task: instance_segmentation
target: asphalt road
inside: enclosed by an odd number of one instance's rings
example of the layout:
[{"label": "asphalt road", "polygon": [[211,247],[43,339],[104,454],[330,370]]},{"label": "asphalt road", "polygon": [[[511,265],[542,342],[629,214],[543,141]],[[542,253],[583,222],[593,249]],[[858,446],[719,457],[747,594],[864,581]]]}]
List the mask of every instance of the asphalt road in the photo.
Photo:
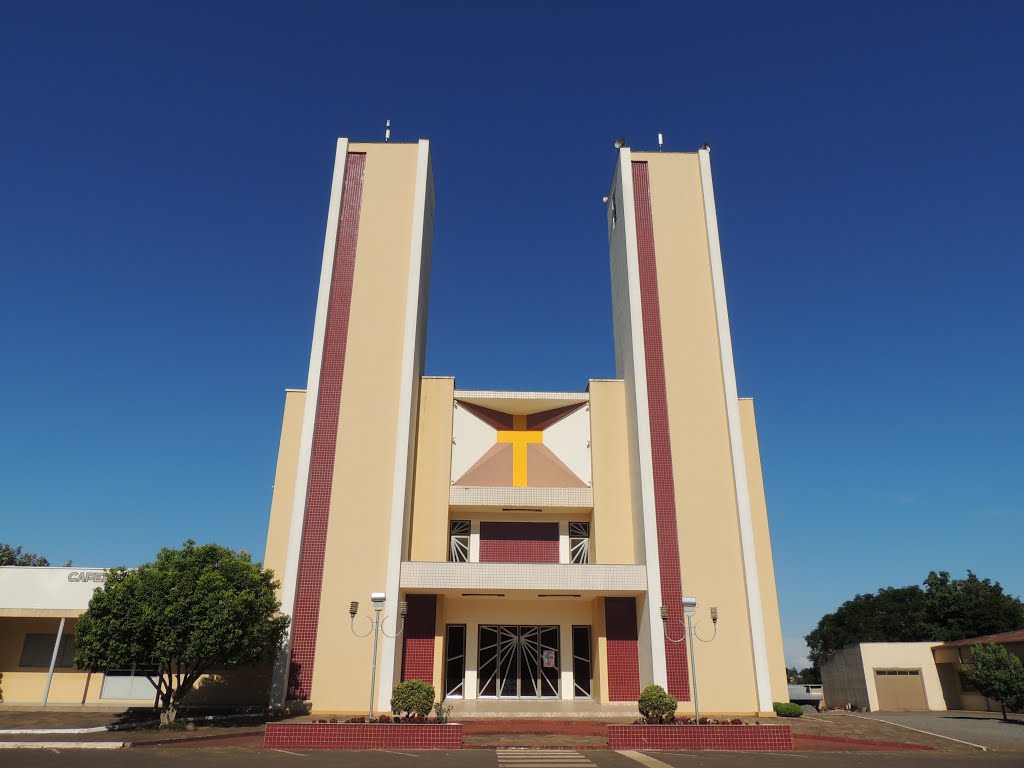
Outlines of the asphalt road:
[{"label": "asphalt road", "polygon": [[[937,711],[933,712],[892,712],[862,713],[861,716],[918,729],[1000,750],[1024,750],[1024,717],[1013,714],[1008,722],[1002,720],[1001,714],[969,711]],[[1024,766],[1024,755],[1019,755],[1020,762]]]},{"label": "asphalt road", "polygon": [[170,750],[137,748],[117,750],[5,750],[0,755],[0,763],[21,768],[94,768],[179,768],[187,761],[188,768],[242,768],[249,765],[288,768],[515,768],[666,768],[790,768],[799,766],[833,768],[874,768],[879,765],[894,768],[959,768],[967,764],[1003,768],[1021,768],[1021,755],[1009,753],[946,754],[934,753],[788,753],[783,754],[706,752],[702,753],[631,753],[637,757],[606,750],[530,754],[523,750],[475,750],[406,753],[394,751],[355,752],[322,751],[303,752],[221,749]]}]

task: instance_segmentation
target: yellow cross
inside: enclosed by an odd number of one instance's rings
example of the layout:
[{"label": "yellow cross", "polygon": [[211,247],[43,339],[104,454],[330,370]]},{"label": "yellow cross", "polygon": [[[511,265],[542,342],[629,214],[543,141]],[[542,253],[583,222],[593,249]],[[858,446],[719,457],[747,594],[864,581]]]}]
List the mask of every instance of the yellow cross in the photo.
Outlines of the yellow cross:
[{"label": "yellow cross", "polygon": [[527,430],[527,415],[513,415],[513,430],[498,430],[496,440],[500,443],[511,443],[513,447],[513,487],[527,487],[527,444],[542,444],[543,432],[538,430]]}]

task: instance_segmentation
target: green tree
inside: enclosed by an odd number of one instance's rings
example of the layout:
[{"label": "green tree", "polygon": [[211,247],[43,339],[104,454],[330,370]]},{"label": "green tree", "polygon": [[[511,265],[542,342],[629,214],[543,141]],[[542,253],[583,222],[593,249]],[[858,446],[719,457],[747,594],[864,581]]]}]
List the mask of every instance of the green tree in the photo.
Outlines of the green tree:
[{"label": "green tree", "polygon": [[[23,552],[23,548],[19,546],[15,547],[5,543],[0,543],[0,566],[25,566],[46,567],[50,565],[48,559],[42,556],[31,553]],[[72,562],[68,561],[64,566],[70,566]]]},{"label": "green tree", "polygon": [[925,592],[916,586],[897,588],[890,587],[881,589],[876,594],[859,594],[843,604],[833,613],[825,615],[805,638],[810,650],[809,657],[817,669],[834,653],[849,644],[860,642],[919,641],[931,639],[931,629],[925,621]]},{"label": "green tree", "polygon": [[233,668],[273,657],[282,646],[289,619],[280,615],[273,572],[251,561],[250,555],[213,544],[199,545],[188,539],[181,549],[162,548],[156,559],[133,570],[118,567],[110,571],[103,587],[97,589],[76,626],[76,666],[94,671],[129,668],[134,664],[156,664],[159,670],[154,684],[162,724],[173,722],[182,701],[203,674],[213,668]]},{"label": "green tree", "polygon": [[968,681],[983,695],[1000,703],[1002,710],[1003,719],[1007,720],[1007,711],[1024,711],[1024,664],[1019,657],[1011,653],[1003,646],[992,643],[974,645],[971,650],[972,663],[964,666],[963,672]]},{"label": "green tree", "polygon": [[950,641],[992,634],[1024,628],[1024,603],[1012,596],[1005,594],[1001,585],[988,579],[979,579],[972,571],[968,571],[966,579],[951,579],[949,573],[944,571],[937,573],[932,571],[924,581],[926,598],[925,621],[934,628],[932,639]]},{"label": "green tree", "polygon": [[1005,594],[999,583],[979,578],[969,570],[966,579],[952,579],[949,573],[932,571],[924,581],[925,589],[915,586],[882,588],[873,594],[860,594],[843,604],[834,612],[825,615],[805,638],[810,649],[810,658],[817,669],[834,653],[849,644],[863,642],[949,641],[1003,632],[1024,628],[1024,604],[1016,597]]}]

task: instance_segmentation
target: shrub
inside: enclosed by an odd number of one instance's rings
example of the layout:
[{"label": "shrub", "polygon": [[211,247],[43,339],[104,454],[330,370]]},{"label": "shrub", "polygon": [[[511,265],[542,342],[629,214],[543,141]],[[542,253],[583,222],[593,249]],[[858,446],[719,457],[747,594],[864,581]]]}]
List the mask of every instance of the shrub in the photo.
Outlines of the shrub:
[{"label": "shrub", "polygon": [[436,718],[437,724],[445,724],[449,722],[450,716],[453,708],[451,705],[447,706],[443,705],[441,702],[437,702],[434,706],[434,711]]},{"label": "shrub", "polygon": [[800,705],[788,702],[773,702],[773,708],[776,714],[781,717],[800,717],[803,713],[802,707]]},{"label": "shrub", "polygon": [[416,680],[407,680],[395,686],[391,700],[391,711],[396,715],[404,714],[408,716],[414,715],[424,717],[431,712],[434,703],[435,691],[432,685]]},{"label": "shrub", "polygon": [[649,721],[664,722],[673,717],[676,709],[677,700],[667,692],[660,685],[650,685],[645,687],[638,700],[638,708],[642,716]]}]

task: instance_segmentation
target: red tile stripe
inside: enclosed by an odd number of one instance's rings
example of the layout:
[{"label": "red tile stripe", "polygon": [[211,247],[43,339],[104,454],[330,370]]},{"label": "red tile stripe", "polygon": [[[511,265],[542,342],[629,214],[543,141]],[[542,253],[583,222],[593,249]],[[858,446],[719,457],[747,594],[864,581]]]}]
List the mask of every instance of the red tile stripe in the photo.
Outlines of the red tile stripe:
[{"label": "red tile stripe", "polygon": [[[632,162],[643,332],[644,339],[648,402],[662,603],[668,610],[670,632],[675,638],[683,634],[682,594],[672,458],[668,413],[656,261],[648,170],[647,162]],[[668,691],[680,700],[690,701],[686,643],[665,642]],[[652,631],[660,631],[656,625]]]},{"label": "red tile stripe", "polygon": [[559,538],[558,523],[532,522],[486,522],[480,522],[480,542],[479,561],[501,563],[559,563]]},{"label": "red tile stripe", "polygon": [[320,604],[325,548],[328,526],[342,386],[346,351],[365,163],[365,153],[350,153],[347,157],[329,300],[321,371],[310,461],[310,469],[298,571],[297,588],[292,618],[291,657],[288,697],[294,700],[308,700],[310,696]]},{"label": "red tile stripe", "polygon": [[404,748],[411,749],[440,749],[451,750],[462,749],[462,724],[439,725],[435,724],[396,724],[267,723],[264,740],[264,749],[355,749],[359,750]]},{"label": "red tile stripe", "polygon": [[605,601],[605,610],[608,688],[610,701],[637,701],[640,694],[638,645],[635,599],[631,597],[617,598],[607,597]]},{"label": "red tile stripe", "polygon": [[678,750],[793,751],[793,736],[790,726],[729,725],[722,726],[708,725],[678,726],[674,725],[608,725],[608,748],[614,750],[638,750],[653,749]]},{"label": "red tile stripe", "polygon": [[433,684],[435,643],[436,605],[436,595],[413,594],[407,596],[408,612],[404,623],[401,680],[417,680]]}]

